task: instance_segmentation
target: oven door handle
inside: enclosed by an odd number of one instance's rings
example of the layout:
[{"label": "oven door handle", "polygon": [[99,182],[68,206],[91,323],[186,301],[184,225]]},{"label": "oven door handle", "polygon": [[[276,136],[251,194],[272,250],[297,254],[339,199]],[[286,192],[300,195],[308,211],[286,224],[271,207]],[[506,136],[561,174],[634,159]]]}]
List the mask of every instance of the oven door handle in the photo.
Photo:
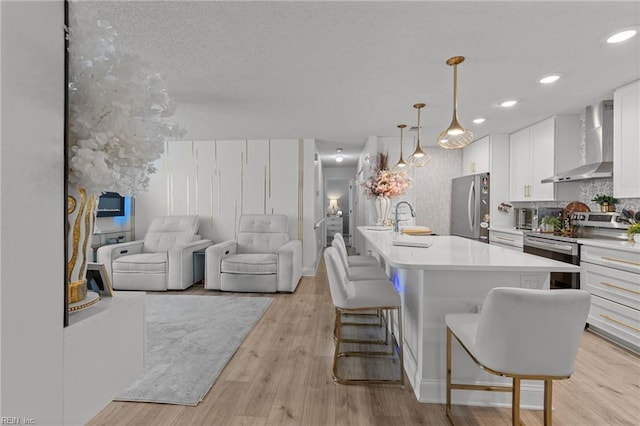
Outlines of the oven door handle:
[{"label": "oven door handle", "polygon": [[525,237],[524,244],[526,246],[549,250],[549,251],[563,253],[563,254],[574,255],[573,251],[573,247],[570,245],[544,242]]}]

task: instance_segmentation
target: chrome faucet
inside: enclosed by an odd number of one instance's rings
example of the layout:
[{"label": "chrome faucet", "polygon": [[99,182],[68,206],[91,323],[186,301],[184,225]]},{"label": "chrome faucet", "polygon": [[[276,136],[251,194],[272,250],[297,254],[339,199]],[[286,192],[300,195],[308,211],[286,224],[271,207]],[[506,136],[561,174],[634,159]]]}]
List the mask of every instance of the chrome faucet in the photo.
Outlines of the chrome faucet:
[{"label": "chrome faucet", "polygon": [[400,202],[396,204],[395,211],[394,230],[393,228],[394,232],[398,232],[399,228],[398,227],[398,208],[401,204],[405,204],[410,208],[411,216],[415,219],[416,215],[414,210],[410,203],[406,201],[400,201]]}]

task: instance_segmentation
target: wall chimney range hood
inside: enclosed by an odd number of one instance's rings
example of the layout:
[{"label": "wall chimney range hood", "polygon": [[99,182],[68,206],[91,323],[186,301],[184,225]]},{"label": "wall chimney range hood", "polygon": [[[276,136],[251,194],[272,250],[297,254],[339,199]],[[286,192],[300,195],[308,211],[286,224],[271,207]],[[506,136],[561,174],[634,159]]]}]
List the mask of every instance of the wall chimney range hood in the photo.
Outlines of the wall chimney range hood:
[{"label": "wall chimney range hood", "polygon": [[586,108],[586,120],[585,149],[586,165],[581,166],[542,180],[542,183],[557,182],[568,182],[587,179],[604,178],[611,178],[613,174],[613,100],[605,100]]}]

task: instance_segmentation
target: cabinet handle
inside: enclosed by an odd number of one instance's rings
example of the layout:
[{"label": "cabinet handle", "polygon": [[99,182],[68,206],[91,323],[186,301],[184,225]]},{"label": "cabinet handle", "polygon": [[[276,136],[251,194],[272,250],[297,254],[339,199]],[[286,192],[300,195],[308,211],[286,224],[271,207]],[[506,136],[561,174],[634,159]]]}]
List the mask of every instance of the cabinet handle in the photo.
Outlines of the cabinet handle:
[{"label": "cabinet handle", "polygon": [[527,195],[527,185],[524,185],[523,188],[523,197],[525,197],[526,199]]},{"label": "cabinet handle", "polygon": [[496,236],[493,238],[497,239],[513,242],[515,241],[512,239],[507,238],[499,236]]},{"label": "cabinet handle", "polygon": [[601,256],[602,259],[610,261],[622,263],[629,264],[636,266],[640,266],[640,262],[636,262],[632,261],[618,259],[609,257]]},{"label": "cabinet handle", "polygon": [[635,294],[640,295],[640,292],[635,290],[629,289],[619,286],[607,282],[603,282],[601,281],[600,283],[606,286],[612,287],[618,289],[629,292]]},{"label": "cabinet handle", "polygon": [[613,318],[612,318],[609,316],[604,314],[600,314],[601,317],[608,320],[628,328],[640,333],[640,329]]}]

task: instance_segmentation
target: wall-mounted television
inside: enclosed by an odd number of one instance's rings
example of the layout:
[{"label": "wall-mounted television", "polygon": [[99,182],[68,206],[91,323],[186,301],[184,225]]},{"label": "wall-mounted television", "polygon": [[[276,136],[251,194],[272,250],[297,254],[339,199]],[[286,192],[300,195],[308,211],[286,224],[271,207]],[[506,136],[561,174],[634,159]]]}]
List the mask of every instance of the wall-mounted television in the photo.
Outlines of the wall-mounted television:
[{"label": "wall-mounted television", "polygon": [[96,217],[117,217],[125,215],[125,198],[114,192],[104,192],[99,198],[97,213]]}]

